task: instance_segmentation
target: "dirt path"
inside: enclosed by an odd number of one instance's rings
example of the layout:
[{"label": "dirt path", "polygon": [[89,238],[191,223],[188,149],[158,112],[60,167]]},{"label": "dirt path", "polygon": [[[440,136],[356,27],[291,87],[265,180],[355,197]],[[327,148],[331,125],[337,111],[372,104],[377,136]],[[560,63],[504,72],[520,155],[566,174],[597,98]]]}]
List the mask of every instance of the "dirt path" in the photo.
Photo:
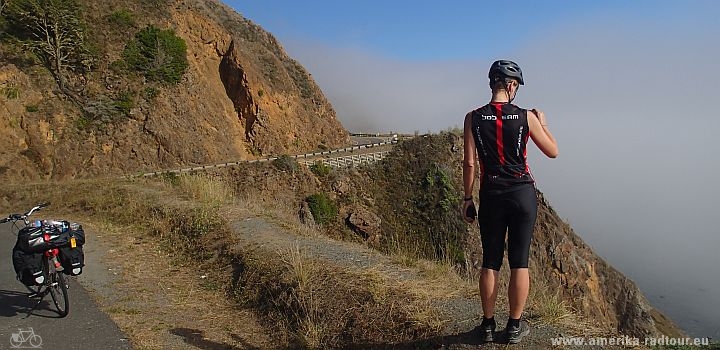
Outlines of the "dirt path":
[{"label": "dirt path", "polygon": [[274,349],[273,343],[250,310],[239,309],[228,300],[220,287],[206,281],[204,272],[195,270],[179,257],[168,256],[158,244],[138,233],[131,233],[106,225],[86,225],[87,239],[96,242],[93,249],[88,251],[86,262],[98,266],[94,273],[83,274],[79,280],[86,287],[101,306],[128,336],[134,348],[141,349],[205,349],[209,350],[260,349]]},{"label": "dirt path", "polygon": [[[313,258],[328,263],[359,270],[373,270],[398,283],[412,283],[428,288],[444,289],[449,285],[456,286],[457,283],[430,278],[422,268],[406,267],[400,265],[389,257],[362,245],[338,241],[322,236],[299,235],[257,216],[239,217],[235,215],[235,220],[231,222],[231,227],[240,239],[242,245],[258,247],[265,250],[270,254],[280,254],[296,249]],[[495,349],[506,349],[507,345],[498,343],[480,344],[473,330],[480,322],[479,318],[481,313],[478,296],[474,292],[474,286],[468,286],[472,289],[448,291],[445,296],[436,300],[436,307],[447,320],[447,326],[443,332],[444,336],[432,339],[421,339],[409,344],[372,344],[367,347],[394,349],[402,348]],[[519,349],[551,349],[550,339],[563,333],[558,329],[549,325],[533,324],[531,334],[521,344],[511,347]],[[498,322],[498,332],[502,331],[507,318],[507,314],[497,314],[496,318]],[[594,347],[584,347],[591,350]]]}]

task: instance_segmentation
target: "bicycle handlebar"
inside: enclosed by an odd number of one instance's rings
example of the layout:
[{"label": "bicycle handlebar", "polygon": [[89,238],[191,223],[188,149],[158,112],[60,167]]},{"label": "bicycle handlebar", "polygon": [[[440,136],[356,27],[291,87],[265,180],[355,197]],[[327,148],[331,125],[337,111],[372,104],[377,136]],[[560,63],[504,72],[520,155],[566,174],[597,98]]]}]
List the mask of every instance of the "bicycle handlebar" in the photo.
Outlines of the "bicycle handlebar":
[{"label": "bicycle handlebar", "polygon": [[49,201],[44,203],[41,203],[34,207],[27,213],[24,215],[25,217],[30,216],[33,212],[41,209],[50,205]]},{"label": "bicycle handlebar", "polygon": [[35,212],[50,205],[50,202],[43,202],[45,203],[41,203],[34,207],[30,209],[27,213],[23,214],[11,214],[7,217],[2,219],[0,219],[0,223],[5,223],[9,221],[13,221],[24,220]]}]

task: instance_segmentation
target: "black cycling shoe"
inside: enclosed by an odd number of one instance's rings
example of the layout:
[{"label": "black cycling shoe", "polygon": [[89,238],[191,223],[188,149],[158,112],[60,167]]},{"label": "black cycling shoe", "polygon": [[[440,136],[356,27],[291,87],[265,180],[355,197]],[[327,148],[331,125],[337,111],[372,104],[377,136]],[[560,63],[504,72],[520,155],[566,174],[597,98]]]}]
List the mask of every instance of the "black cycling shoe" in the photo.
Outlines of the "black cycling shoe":
[{"label": "black cycling shoe", "polygon": [[477,328],[479,335],[481,341],[485,343],[492,342],[494,341],[494,336],[496,325],[494,318],[488,319],[483,318],[482,323]]},{"label": "black cycling shoe", "polygon": [[529,335],[530,331],[529,325],[525,321],[521,321],[518,326],[509,326],[506,328],[507,340],[509,344],[516,344],[520,342],[523,337]]}]

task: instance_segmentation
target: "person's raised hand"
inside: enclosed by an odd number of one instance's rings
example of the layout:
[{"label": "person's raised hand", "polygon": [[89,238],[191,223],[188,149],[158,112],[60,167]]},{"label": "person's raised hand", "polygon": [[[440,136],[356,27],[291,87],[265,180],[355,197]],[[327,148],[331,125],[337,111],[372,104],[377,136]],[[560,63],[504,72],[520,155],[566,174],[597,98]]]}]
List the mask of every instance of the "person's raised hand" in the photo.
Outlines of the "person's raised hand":
[{"label": "person's raised hand", "polygon": [[531,111],[536,115],[542,126],[547,126],[547,123],[544,112],[538,109],[533,108]]}]

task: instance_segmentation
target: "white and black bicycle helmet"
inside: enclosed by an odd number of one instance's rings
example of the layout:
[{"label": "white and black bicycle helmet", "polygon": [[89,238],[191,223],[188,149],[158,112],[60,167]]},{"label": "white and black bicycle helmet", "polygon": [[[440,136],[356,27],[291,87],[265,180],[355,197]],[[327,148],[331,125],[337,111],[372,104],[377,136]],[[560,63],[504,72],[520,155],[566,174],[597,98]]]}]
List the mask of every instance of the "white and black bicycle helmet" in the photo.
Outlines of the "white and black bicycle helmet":
[{"label": "white and black bicycle helmet", "polygon": [[515,62],[507,60],[497,60],[491,66],[488,74],[491,84],[499,79],[512,78],[518,80],[520,85],[524,85],[524,82],[521,69]]}]

